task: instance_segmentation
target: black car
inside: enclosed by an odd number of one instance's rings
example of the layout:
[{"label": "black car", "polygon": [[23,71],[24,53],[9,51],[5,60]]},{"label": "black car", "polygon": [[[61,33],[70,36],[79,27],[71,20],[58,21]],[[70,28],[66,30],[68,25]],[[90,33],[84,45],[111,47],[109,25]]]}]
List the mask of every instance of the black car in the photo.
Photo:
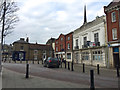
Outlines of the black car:
[{"label": "black car", "polygon": [[59,59],[50,57],[48,57],[48,59],[44,61],[43,67],[44,66],[45,67],[49,67],[47,68],[51,67],[55,67],[59,68],[59,62],[60,64]]}]

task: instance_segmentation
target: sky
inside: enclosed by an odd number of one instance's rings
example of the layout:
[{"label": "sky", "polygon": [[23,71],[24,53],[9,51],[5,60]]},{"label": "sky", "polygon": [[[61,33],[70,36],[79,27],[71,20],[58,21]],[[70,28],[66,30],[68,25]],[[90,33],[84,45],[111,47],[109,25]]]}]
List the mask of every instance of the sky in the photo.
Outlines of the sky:
[{"label": "sky", "polygon": [[97,17],[95,16],[100,16],[105,15],[104,13],[104,9],[103,7],[108,5],[112,0],[16,0],[17,4],[20,9],[17,13],[18,16],[20,20],[15,27],[16,27],[13,31],[13,33],[12,33],[5,38],[5,43],[10,44],[20,39],[20,38],[24,38],[29,37],[29,41],[30,43],[34,43],[45,44],[49,38],[58,38],[61,33],[64,34],[66,34],[77,29],[78,28],[82,25],[83,25],[84,11],[84,5],[86,5],[87,12],[87,22],[89,22],[95,19]]}]

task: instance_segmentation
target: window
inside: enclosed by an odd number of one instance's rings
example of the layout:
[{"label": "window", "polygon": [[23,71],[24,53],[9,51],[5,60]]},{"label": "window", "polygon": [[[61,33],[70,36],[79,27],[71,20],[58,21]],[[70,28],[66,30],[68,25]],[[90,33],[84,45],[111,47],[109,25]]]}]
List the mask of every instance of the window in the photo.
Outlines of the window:
[{"label": "window", "polygon": [[61,51],[63,49],[63,45],[61,43],[60,48],[61,46]]},{"label": "window", "polygon": [[76,46],[78,46],[78,39],[76,39]]},{"label": "window", "polygon": [[68,40],[70,40],[70,37],[68,37]]},{"label": "window", "polygon": [[56,41],[56,44],[58,44],[58,41]]},{"label": "window", "polygon": [[24,46],[21,46],[20,49],[23,50],[24,50]]},{"label": "window", "polygon": [[113,40],[117,39],[117,29],[115,28],[113,29],[112,30],[112,34]]},{"label": "window", "polygon": [[85,46],[87,43],[87,37],[84,37],[83,40],[85,42],[83,42]]},{"label": "window", "polygon": [[82,54],[82,60],[89,60],[89,52],[82,52],[81,56]]},{"label": "window", "polygon": [[38,50],[34,50],[34,54],[38,54]]},{"label": "window", "polygon": [[111,13],[112,21],[113,22],[117,21],[116,20],[116,13],[114,12]]},{"label": "window", "polygon": [[102,50],[95,50],[97,51],[93,51],[93,60],[103,60]]},{"label": "window", "polygon": [[94,35],[94,40],[95,42],[99,42],[99,35],[100,34],[96,33]]},{"label": "window", "polygon": [[58,51],[58,47],[56,47],[56,51]]},{"label": "window", "polygon": [[37,60],[37,56],[34,56],[34,60]]},{"label": "window", "polygon": [[64,38],[61,38],[61,42],[63,39]]},{"label": "window", "polygon": [[71,59],[71,53],[67,53],[67,59]]},{"label": "window", "polygon": [[24,54],[23,53],[19,53],[19,59],[22,60],[24,59]]},{"label": "window", "polygon": [[70,49],[70,44],[68,43],[67,47],[68,45],[68,49]]}]

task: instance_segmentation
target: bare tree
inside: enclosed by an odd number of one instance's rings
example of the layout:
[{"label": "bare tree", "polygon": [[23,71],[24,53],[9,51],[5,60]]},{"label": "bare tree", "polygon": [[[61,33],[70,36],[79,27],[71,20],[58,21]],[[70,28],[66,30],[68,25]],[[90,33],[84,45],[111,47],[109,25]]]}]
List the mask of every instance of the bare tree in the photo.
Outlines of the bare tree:
[{"label": "bare tree", "polygon": [[18,23],[15,23],[19,21],[19,19],[16,14],[16,13],[19,9],[16,2],[12,2],[8,1],[8,2],[5,0],[3,4],[2,3],[2,8],[0,14],[1,15],[0,18],[0,26],[2,27],[1,34],[1,44],[3,44],[3,38],[14,31],[11,30],[14,29],[16,24]]},{"label": "bare tree", "polygon": [[[19,19],[16,14],[16,13],[19,9],[16,2],[14,2],[10,0],[1,0],[1,1],[0,5],[1,3],[0,8],[0,27],[1,31],[0,29],[1,33],[1,50],[0,51],[2,51],[3,47],[3,41],[4,37],[5,37],[9,34],[13,32],[12,30],[16,27],[15,26],[19,20]],[[1,55],[0,54],[0,59],[1,59]],[[0,66],[1,64],[1,60],[0,61]]]}]

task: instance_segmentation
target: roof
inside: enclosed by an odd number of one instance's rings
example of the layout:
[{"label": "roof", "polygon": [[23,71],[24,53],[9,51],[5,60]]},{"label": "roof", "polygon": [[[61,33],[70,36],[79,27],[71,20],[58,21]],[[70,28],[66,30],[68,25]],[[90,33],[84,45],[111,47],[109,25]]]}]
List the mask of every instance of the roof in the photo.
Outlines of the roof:
[{"label": "roof", "polygon": [[74,31],[74,34],[78,33],[80,31],[85,30],[90,28],[103,22],[106,22],[106,17],[105,19],[106,15],[105,17],[104,15],[100,17],[96,17],[96,19],[92,21],[82,25],[83,26],[79,26],[81,27],[77,29]]},{"label": "roof", "polygon": [[46,43],[46,44],[50,44],[55,42],[56,39],[54,38],[50,38]]},{"label": "roof", "polygon": [[31,44],[29,45],[30,49],[37,50],[48,50],[52,47],[50,45],[42,44]]},{"label": "roof", "polygon": [[28,42],[23,39],[25,38],[19,38],[21,39],[14,42],[13,43],[13,44],[16,43],[28,44]]},{"label": "roof", "polygon": [[120,0],[113,0],[109,5],[104,7],[106,11],[107,10],[111,8],[113,8],[117,6],[120,6]]}]

